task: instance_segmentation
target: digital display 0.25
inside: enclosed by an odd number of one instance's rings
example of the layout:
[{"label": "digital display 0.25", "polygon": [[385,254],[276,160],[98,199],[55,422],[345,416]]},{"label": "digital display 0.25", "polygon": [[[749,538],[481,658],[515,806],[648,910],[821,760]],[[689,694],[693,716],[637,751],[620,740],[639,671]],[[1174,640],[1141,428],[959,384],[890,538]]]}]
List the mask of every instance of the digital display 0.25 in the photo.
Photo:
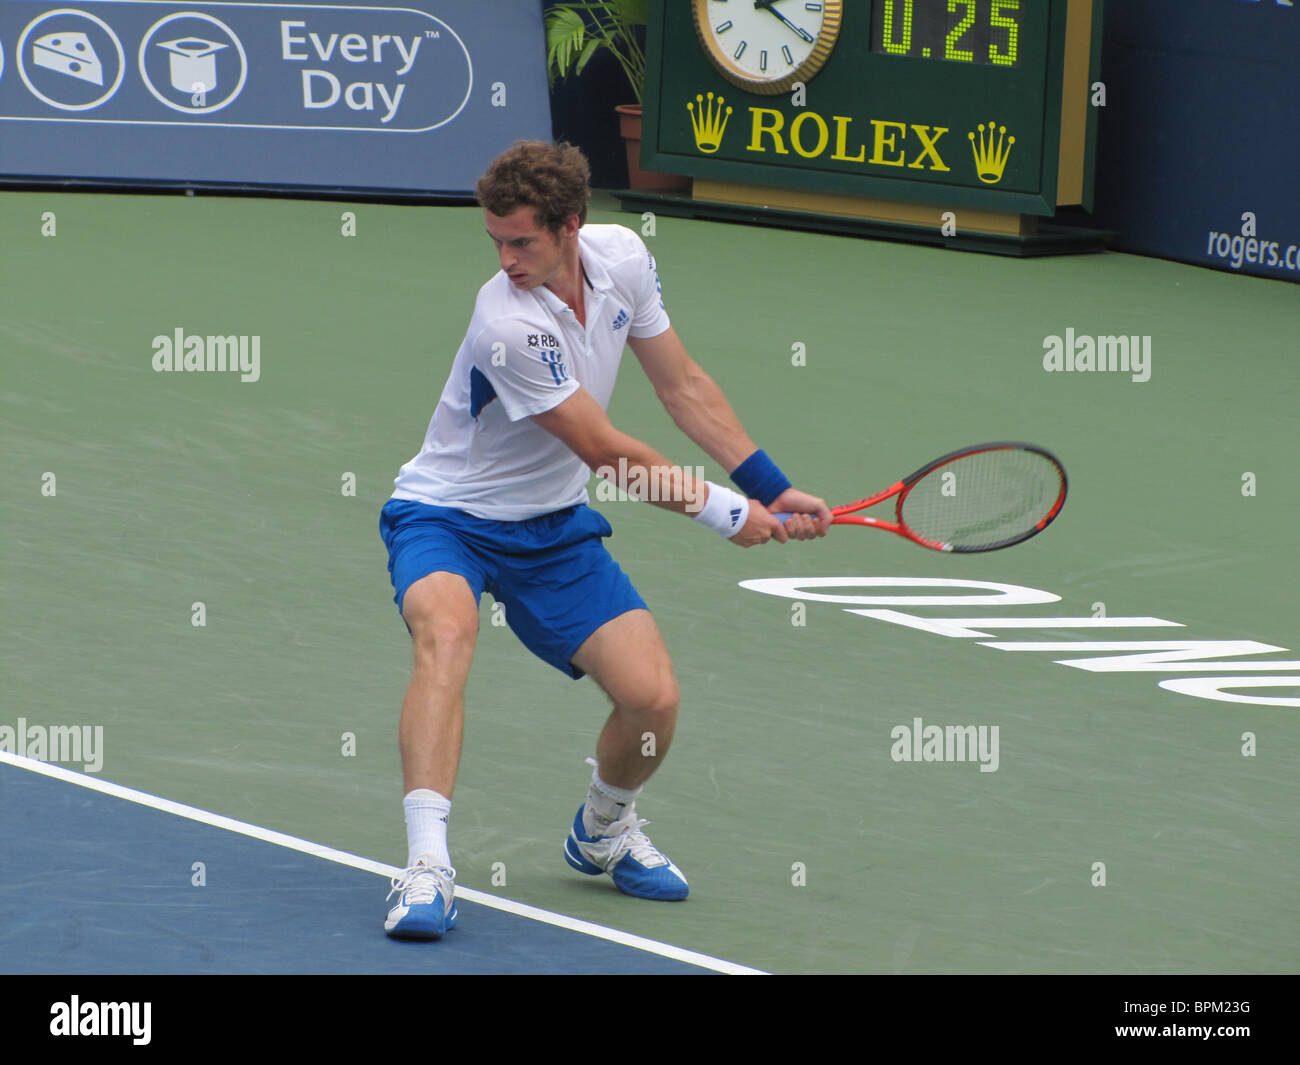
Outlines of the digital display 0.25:
[{"label": "digital display 0.25", "polygon": [[1019,62],[1021,0],[877,0],[873,5],[871,51],[877,53],[1012,68]]}]

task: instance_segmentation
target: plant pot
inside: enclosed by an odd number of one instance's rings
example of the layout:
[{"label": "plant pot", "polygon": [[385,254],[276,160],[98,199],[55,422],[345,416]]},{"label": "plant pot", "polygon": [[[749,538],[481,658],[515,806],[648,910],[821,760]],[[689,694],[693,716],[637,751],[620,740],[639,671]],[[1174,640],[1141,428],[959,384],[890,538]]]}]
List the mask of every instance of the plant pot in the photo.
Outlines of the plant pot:
[{"label": "plant pot", "polygon": [[643,170],[640,165],[642,110],[641,105],[620,105],[615,108],[620,117],[621,132],[627,148],[629,187],[634,189],[689,193],[691,186],[691,177]]}]

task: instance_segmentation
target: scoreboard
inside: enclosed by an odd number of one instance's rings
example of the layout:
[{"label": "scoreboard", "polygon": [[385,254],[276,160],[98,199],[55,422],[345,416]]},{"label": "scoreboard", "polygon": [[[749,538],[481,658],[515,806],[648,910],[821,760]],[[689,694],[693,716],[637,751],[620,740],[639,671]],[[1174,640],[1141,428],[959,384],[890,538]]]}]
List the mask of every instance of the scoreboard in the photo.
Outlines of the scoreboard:
[{"label": "scoreboard", "polygon": [[986,233],[1017,235],[1033,231],[1035,218],[1053,216],[1061,205],[1091,206],[1101,26],[1100,0],[651,0],[642,159],[644,168],[693,176],[695,200],[744,203],[926,226],[960,208],[963,225]]},{"label": "scoreboard", "polygon": [[926,58],[938,57],[948,61],[1016,67],[1020,57],[1020,0],[989,0],[983,5],[971,0],[950,3],[946,0],[884,0],[874,6],[872,21],[872,52]]}]

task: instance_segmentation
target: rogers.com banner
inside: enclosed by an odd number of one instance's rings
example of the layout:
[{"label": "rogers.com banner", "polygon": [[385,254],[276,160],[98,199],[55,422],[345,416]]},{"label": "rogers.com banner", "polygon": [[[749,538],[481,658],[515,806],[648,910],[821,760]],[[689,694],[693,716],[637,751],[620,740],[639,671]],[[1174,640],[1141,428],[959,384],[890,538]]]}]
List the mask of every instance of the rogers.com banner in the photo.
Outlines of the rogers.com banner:
[{"label": "rogers.com banner", "polygon": [[540,5],[536,0],[493,0],[490,7],[477,0],[411,0],[390,6],[345,3],[175,2],[168,0],[83,0],[71,3],[0,0],[0,174],[10,177],[257,185],[468,194],[488,161],[516,138],[551,136]]},{"label": "rogers.com banner", "polygon": [[1101,226],[1118,231],[1117,248],[1238,272],[1300,282],[1300,197],[1296,195],[1297,129],[1295,109],[1300,33],[1300,0],[1126,0],[1106,4],[1102,73],[1108,101],[1101,113],[1095,217]]}]

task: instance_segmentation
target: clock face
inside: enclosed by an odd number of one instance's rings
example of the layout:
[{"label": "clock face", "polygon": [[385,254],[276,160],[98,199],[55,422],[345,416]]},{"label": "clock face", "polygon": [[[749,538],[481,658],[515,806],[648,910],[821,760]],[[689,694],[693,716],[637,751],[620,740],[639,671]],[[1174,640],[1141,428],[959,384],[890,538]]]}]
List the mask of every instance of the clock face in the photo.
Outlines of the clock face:
[{"label": "clock face", "polygon": [[807,81],[819,71],[828,58],[838,36],[842,14],[842,0],[693,0],[695,25],[706,54],[724,76],[739,87],[758,94],[781,94],[800,81]]}]

